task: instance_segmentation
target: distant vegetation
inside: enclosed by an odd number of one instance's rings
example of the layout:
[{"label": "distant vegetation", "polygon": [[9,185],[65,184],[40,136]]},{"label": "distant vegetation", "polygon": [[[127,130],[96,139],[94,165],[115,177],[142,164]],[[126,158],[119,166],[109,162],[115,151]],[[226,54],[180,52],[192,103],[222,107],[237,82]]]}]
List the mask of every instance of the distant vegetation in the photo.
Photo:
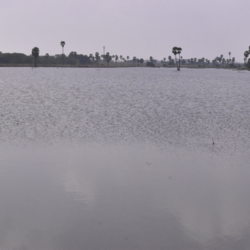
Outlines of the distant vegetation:
[{"label": "distant vegetation", "polygon": [[248,67],[250,70],[250,58],[248,59],[249,54],[250,56],[250,45],[248,51],[245,51],[244,54],[244,60],[246,67]]},{"label": "distant vegetation", "polygon": [[133,56],[131,60],[129,56],[117,55],[112,55],[108,52],[104,55],[100,55],[98,51],[92,54],[88,55],[79,54],[75,51],[71,51],[67,56],[64,52],[65,41],[61,41],[60,44],[62,48],[62,54],[50,55],[46,52],[45,55],[40,55],[40,51],[38,47],[34,47],[31,51],[31,55],[26,55],[22,53],[4,53],[0,52],[0,66],[31,66],[56,67],[60,66],[69,67],[87,67],[95,66],[106,67],[138,67],[142,66],[153,67],[177,67],[178,71],[181,67],[202,67],[231,68],[235,67],[250,68],[250,45],[248,50],[244,52],[244,64],[236,63],[235,58],[231,56],[231,52],[228,52],[228,56],[227,58],[222,55],[216,57],[211,61],[203,57],[199,59],[195,58],[184,59],[181,55],[182,48],[178,47],[173,47],[172,52],[174,55],[174,59],[170,55],[166,58],[165,56],[162,60],[155,60],[152,55],[146,60]]},{"label": "distant vegetation", "polygon": [[[181,57],[180,59],[180,54],[182,50],[182,48],[177,47],[173,47],[172,52],[175,56],[175,63],[176,61],[177,70],[180,70],[180,61]],[[179,56],[179,62],[176,57],[177,53]]]},{"label": "distant vegetation", "polygon": [[32,55],[34,58],[34,67],[36,67],[37,66],[36,61],[37,63],[37,59],[39,55],[39,48],[38,47],[34,47],[32,50]]}]

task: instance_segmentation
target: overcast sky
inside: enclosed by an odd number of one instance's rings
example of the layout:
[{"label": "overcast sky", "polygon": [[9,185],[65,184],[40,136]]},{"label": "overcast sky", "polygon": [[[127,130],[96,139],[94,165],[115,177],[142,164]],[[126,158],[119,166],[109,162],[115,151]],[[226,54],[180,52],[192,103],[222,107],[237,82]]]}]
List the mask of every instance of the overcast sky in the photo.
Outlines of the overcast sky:
[{"label": "overcast sky", "polygon": [[158,60],[171,55],[172,46],[179,46],[183,48],[182,58],[201,57],[212,59],[222,54],[227,58],[229,50],[237,61],[243,61],[243,54],[250,44],[250,0],[0,0],[1,5],[0,26],[1,35],[0,42],[0,52],[20,52],[31,55],[31,49],[35,46],[39,47],[41,56],[47,53],[52,55],[61,53],[60,41],[66,41],[65,54],[75,51],[82,54],[101,53],[105,44],[107,52],[120,55],[148,59],[151,55]]}]

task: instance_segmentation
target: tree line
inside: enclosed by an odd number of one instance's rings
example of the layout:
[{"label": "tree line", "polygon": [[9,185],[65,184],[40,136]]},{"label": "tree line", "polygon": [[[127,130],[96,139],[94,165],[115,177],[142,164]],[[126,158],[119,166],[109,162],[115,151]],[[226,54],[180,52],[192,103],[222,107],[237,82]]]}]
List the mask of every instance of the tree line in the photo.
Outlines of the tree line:
[{"label": "tree line", "polygon": [[[62,54],[52,55],[52,56],[47,53],[41,57],[39,47],[34,47],[31,52],[31,55],[26,55],[22,53],[0,53],[0,64],[10,64],[14,65],[18,64],[31,65],[35,67],[39,64],[44,66],[46,65],[50,66],[52,65],[56,66],[67,65],[103,65],[110,66],[110,62],[114,67],[119,61],[119,65],[123,64],[125,66],[140,66],[144,64],[145,60],[142,58],[138,58],[135,56],[131,58],[128,56],[125,57],[121,55],[111,55],[108,51],[106,54],[100,55],[98,51],[93,54],[87,55],[79,54],[75,51],[70,52],[67,57],[64,52],[65,41],[61,41],[60,44],[62,48]],[[165,58],[159,62],[164,66],[168,67],[168,66],[172,67],[176,66],[177,70],[180,70],[181,65],[192,65],[200,67],[210,66],[221,67],[235,67],[235,59],[233,56],[231,59],[231,52],[228,53],[229,57],[225,58],[222,54],[211,61],[207,59],[203,58],[197,59],[198,58],[183,59],[181,55],[182,48],[178,47],[173,47],[172,52],[174,54],[174,58],[168,55],[168,62]],[[250,54],[250,45],[249,50],[244,52],[244,57],[245,65],[250,68],[250,57],[247,62],[247,59]],[[154,67],[157,62],[151,55],[145,65],[147,66]]]}]

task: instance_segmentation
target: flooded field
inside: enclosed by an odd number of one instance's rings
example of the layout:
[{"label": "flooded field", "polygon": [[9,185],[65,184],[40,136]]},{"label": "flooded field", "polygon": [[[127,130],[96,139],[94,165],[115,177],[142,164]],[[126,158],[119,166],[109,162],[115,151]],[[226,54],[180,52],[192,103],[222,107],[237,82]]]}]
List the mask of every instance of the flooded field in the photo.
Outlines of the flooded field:
[{"label": "flooded field", "polygon": [[39,250],[118,249],[124,250],[181,249],[250,249],[250,201],[249,197],[250,183],[250,95],[249,72],[239,72],[235,70],[195,69],[183,69],[179,72],[174,69],[155,68],[72,69],[54,68],[0,68],[0,249],[19,250],[35,249]]}]

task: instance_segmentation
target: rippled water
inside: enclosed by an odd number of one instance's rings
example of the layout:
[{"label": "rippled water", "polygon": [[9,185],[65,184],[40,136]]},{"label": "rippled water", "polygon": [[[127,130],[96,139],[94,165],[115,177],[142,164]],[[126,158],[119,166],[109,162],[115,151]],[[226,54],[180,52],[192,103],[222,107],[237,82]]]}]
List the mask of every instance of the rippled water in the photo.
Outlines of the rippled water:
[{"label": "rippled water", "polygon": [[205,69],[183,69],[179,72],[173,69],[156,68],[96,69],[0,68],[0,249],[22,250],[27,249],[56,249],[231,249],[250,249],[250,201],[249,196],[250,154],[250,94],[249,73],[227,70]]}]

